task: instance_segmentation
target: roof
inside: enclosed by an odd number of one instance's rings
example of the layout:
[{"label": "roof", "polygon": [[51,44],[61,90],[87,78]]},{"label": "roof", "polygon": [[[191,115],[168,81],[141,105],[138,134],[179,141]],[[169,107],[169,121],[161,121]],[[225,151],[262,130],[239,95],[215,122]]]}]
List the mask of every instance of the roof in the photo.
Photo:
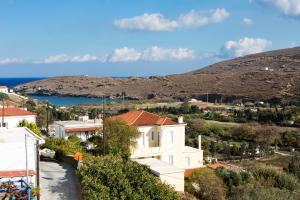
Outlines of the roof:
[{"label": "roof", "polygon": [[[4,178],[19,177],[23,177],[27,175],[26,170],[15,170],[11,171],[0,171],[0,178]],[[32,170],[28,170],[28,175],[31,176],[35,175],[36,174],[35,171]]]},{"label": "roof", "polygon": [[0,89],[7,89],[7,86],[0,86]]},{"label": "roof", "polygon": [[28,140],[34,141],[39,140],[41,145],[43,142],[44,144],[44,139],[38,136],[32,132],[32,131],[25,127],[8,128],[2,127],[4,128],[0,128],[0,146],[2,142],[3,143],[24,143],[25,134],[28,136]]},{"label": "roof", "polygon": [[180,124],[167,117],[163,117],[156,114],[155,114],[141,110],[136,110],[128,112],[127,113],[115,116],[110,119],[123,121],[125,122],[129,125],[138,126],[142,126],[161,125],[176,125]]},{"label": "roof", "polygon": [[135,160],[137,162],[141,164],[149,166],[151,171],[155,174],[158,175],[174,173],[184,173],[184,170],[180,168],[174,166],[160,160],[153,158],[147,158],[143,159],[139,159]]},{"label": "roof", "polygon": [[2,114],[3,110],[4,110],[4,116],[21,116],[36,115],[35,113],[27,111],[23,109],[17,108],[6,108],[2,109],[0,109],[0,116],[2,116]]},{"label": "roof", "polygon": [[78,127],[74,128],[67,128],[66,127],[65,132],[69,133],[76,132],[81,132],[92,131],[96,131],[98,127]]},{"label": "roof", "polygon": [[216,163],[212,163],[207,165],[207,167],[214,169],[216,169],[220,167],[226,168],[227,169],[231,168],[231,166],[225,163],[222,163],[218,162]]}]

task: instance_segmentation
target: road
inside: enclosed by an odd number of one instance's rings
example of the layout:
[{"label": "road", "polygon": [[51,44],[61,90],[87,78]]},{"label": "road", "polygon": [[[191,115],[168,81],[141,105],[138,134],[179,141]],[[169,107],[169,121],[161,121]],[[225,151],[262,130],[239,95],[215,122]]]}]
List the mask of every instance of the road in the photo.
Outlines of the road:
[{"label": "road", "polygon": [[74,169],[70,165],[63,163],[50,162],[46,162],[42,161],[40,164],[40,180],[41,196],[41,200],[82,200],[80,191],[80,186]]}]

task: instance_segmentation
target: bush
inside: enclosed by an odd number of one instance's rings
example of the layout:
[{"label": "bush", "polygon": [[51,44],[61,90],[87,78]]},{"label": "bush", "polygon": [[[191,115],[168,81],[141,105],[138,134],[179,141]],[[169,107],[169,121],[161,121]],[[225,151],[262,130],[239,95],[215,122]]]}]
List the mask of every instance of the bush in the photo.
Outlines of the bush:
[{"label": "bush", "polygon": [[187,192],[191,193],[202,200],[224,200],[226,195],[226,189],[227,189],[222,179],[216,175],[214,171],[210,169],[206,168],[201,168],[203,169],[198,169],[194,171],[188,179],[188,182],[186,186]]},{"label": "bush", "polygon": [[173,200],[180,199],[176,192],[169,186],[160,182],[157,178],[150,174],[149,170],[147,167],[130,160],[124,160],[120,157],[112,156],[106,156],[102,157],[93,157],[85,160],[83,165],[78,172],[80,179],[84,199],[93,200],[104,199],[102,200],[111,199],[122,199],[126,200],[137,199],[141,199]]}]

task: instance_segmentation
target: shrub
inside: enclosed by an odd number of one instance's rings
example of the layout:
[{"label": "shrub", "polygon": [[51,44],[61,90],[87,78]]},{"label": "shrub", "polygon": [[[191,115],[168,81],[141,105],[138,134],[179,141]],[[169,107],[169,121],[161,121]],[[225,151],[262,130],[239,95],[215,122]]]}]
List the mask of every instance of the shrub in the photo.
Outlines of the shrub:
[{"label": "shrub", "polygon": [[176,192],[169,186],[160,182],[157,178],[150,174],[149,170],[147,167],[130,160],[124,160],[120,157],[112,156],[105,156],[103,157],[93,157],[84,161],[84,164],[78,172],[80,178],[82,189],[84,199],[92,200],[105,199],[122,199],[126,200],[137,199],[141,199],[173,200],[180,199]]},{"label": "shrub", "polygon": [[191,184],[186,186],[187,191],[191,193],[202,200],[224,200],[226,195],[226,187],[222,179],[216,175],[214,171],[210,169],[206,168],[201,168],[203,169],[198,169],[194,171],[188,179],[188,182]]}]

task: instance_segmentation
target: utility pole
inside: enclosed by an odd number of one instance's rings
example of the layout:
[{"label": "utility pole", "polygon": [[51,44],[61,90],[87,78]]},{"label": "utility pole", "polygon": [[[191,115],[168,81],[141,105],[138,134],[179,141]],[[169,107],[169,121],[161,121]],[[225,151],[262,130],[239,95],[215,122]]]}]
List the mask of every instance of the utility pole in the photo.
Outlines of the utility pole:
[{"label": "utility pole", "polygon": [[2,98],[2,123],[0,127],[4,127],[4,98]]},{"label": "utility pole", "polygon": [[[37,167],[36,172],[36,179],[37,187],[40,187],[40,162],[39,147],[39,140],[36,140],[36,169]],[[40,193],[38,193],[37,196],[37,200],[40,200]]]},{"label": "utility pole", "polygon": [[106,152],[105,139],[106,139],[105,136],[105,99],[103,94],[102,103],[102,115],[103,129],[103,136],[102,134],[103,138],[103,153],[105,156]]},{"label": "utility pole", "polygon": [[207,91],[207,103],[208,105],[209,97],[209,93]]},{"label": "utility pole", "polygon": [[47,135],[49,132],[49,102],[47,102],[47,105],[46,112],[47,110],[46,114],[47,112],[46,119],[46,125]]}]

